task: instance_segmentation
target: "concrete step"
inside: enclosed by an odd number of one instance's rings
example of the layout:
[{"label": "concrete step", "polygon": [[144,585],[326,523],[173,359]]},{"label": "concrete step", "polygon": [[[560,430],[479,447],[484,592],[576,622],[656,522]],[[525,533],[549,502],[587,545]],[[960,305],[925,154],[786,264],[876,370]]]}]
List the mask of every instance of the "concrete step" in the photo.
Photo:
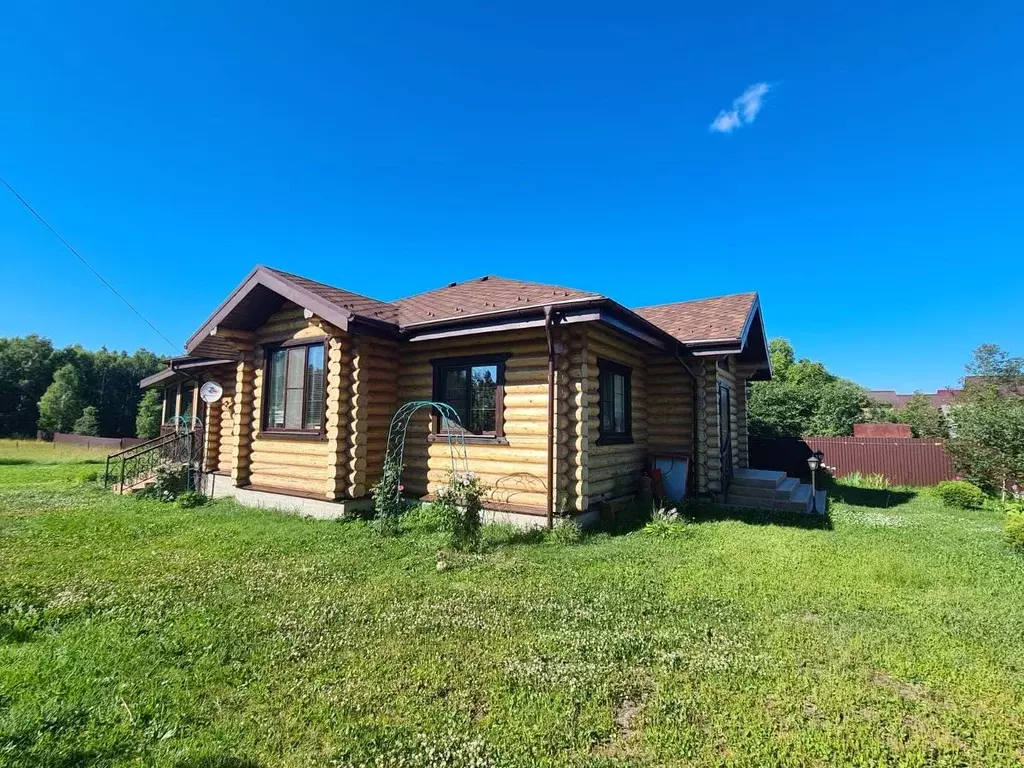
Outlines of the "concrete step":
[{"label": "concrete step", "polygon": [[800,486],[799,479],[786,477],[777,487],[760,486],[731,483],[729,488],[728,495],[738,495],[748,499],[759,499],[767,501],[786,501],[790,499],[795,490]]},{"label": "concrete step", "polygon": [[789,499],[800,484],[800,481],[796,478],[788,477],[774,490],[774,496],[775,498],[784,500]]},{"label": "concrete step", "polygon": [[780,505],[786,502],[769,497],[761,496],[748,496],[731,492],[725,497],[725,505],[733,507],[747,509],[767,509],[772,510],[781,508]]},{"label": "concrete step", "polygon": [[[726,497],[725,504],[737,508],[778,510],[802,512],[810,512],[812,508],[811,485],[803,484],[794,478],[787,478],[775,491],[753,487],[732,487]],[[824,514],[826,499],[824,491],[817,491],[817,508],[819,513]],[[783,491],[783,485],[788,492]]]},{"label": "concrete step", "polygon": [[781,506],[778,508],[796,511],[810,511],[812,502],[811,497],[811,485],[801,483],[793,492],[788,500],[780,502]]},{"label": "concrete step", "polygon": [[731,485],[746,488],[758,488],[775,489],[787,479],[786,473],[780,471],[747,469],[737,469],[734,474],[731,481]]}]

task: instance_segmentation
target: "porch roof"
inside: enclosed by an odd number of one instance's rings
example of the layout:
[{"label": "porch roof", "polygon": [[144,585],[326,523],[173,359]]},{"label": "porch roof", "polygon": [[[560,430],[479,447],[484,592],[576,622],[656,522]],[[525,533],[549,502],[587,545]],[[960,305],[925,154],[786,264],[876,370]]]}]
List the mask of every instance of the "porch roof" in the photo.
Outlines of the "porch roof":
[{"label": "porch roof", "polygon": [[234,364],[238,357],[226,358],[213,358],[180,356],[168,359],[168,367],[156,373],[141,380],[138,385],[142,389],[148,389],[156,386],[169,384],[182,379],[189,378],[191,374],[198,373],[210,368],[226,364]]}]

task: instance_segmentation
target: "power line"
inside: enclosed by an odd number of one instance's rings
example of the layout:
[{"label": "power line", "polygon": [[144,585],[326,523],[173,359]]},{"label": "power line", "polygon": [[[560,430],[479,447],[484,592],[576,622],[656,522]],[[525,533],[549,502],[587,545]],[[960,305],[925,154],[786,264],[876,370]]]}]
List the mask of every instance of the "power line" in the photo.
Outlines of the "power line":
[{"label": "power line", "polygon": [[4,177],[0,176],[0,181],[14,196],[20,202],[76,257],[113,293],[171,347],[176,353],[181,349],[165,335],[107,280],[63,237],[48,223],[46,219],[33,208]]}]

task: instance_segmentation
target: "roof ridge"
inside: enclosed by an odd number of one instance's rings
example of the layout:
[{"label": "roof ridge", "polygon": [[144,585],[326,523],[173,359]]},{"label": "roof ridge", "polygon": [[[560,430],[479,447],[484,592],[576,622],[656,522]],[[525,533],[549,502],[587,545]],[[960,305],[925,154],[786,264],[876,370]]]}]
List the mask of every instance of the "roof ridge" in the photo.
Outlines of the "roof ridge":
[{"label": "roof ridge", "polygon": [[418,297],[428,293],[475,281],[481,281],[494,278],[505,280],[509,279],[501,276],[488,274],[483,276],[466,279],[466,280],[450,282],[442,286],[411,294],[393,300],[389,303],[395,303]]},{"label": "roof ridge", "polygon": [[509,282],[573,292],[591,296],[607,298],[602,294],[593,291],[575,288],[557,284],[517,278],[512,278],[494,274],[488,274],[478,277],[470,278],[463,280],[450,282],[444,285],[391,300],[393,304],[397,305],[402,302],[420,298],[428,294],[468,284],[492,280]]},{"label": "roof ridge", "polygon": [[632,308],[636,310],[655,309],[664,307],[677,306],[683,304],[695,303],[715,300],[749,296],[759,296],[758,292],[756,291],[745,291],[728,294],[711,296],[701,298],[687,299],[678,301],[647,305]]}]

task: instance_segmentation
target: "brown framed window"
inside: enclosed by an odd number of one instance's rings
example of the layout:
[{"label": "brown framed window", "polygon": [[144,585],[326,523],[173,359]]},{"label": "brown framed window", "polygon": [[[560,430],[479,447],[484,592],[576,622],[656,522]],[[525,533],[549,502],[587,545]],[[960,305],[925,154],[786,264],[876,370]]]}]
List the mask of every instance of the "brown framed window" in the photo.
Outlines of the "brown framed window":
[{"label": "brown framed window", "polygon": [[632,443],[631,424],[631,368],[608,360],[598,359],[599,444]]},{"label": "brown framed window", "polygon": [[[493,355],[433,360],[433,400],[449,404],[457,412],[465,437],[499,441],[504,440],[503,425],[503,407],[505,376],[505,363],[509,355]],[[457,426],[435,413],[435,434],[445,434],[456,431]]]},{"label": "brown framed window", "polygon": [[314,344],[286,344],[266,350],[266,356],[264,376],[265,386],[263,429],[270,432],[321,434],[323,430],[325,393],[325,344],[321,342]]}]

